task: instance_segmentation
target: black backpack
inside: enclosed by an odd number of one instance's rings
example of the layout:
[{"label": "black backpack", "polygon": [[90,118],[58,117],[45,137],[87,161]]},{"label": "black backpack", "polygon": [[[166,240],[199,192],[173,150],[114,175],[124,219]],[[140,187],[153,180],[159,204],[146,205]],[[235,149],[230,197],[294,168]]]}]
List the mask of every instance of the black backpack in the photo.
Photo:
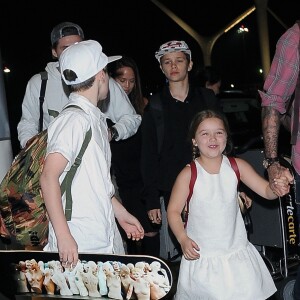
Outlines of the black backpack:
[{"label": "black backpack", "polygon": [[47,71],[42,71],[41,73],[40,71],[41,79],[41,86],[39,99],[40,103],[40,110],[39,127],[39,131],[40,133],[43,129],[43,106],[45,95],[46,87],[48,78],[48,74]]}]

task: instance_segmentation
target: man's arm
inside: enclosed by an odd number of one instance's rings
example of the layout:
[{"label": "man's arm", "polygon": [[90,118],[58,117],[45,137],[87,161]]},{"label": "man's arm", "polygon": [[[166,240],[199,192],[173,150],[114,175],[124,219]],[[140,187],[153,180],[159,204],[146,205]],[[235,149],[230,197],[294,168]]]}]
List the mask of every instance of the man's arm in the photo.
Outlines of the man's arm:
[{"label": "man's arm", "polygon": [[267,107],[262,107],[262,131],[264,140],[265,150],[265,157],[272,158],[274,158],[278,156],[278,139],[279,135],[280,121],[279,112],[275,108],[266,106]]},{"label": "man's arm", "polygon": [[[276,46],[276,50],[269,73],[264,84],[264,91],[259,91],[262,101],[262,127],[265,149],[265,158],[274,158],[278,157],[278,143],[280,123],[280,113],[285,113],[285,104],[292,95],[294,91],[299,73],[299,56],[298,52],[299,36],[299,26],[296,24],[286,31],[279,39]],[[279,177],[281,173],[285,170],[280,164],[279,162],[274,162],[268,168],[269,182],[272,190],[276,192],[276,186],[274,183],[274,179]]]},{"label": "man's arm", "polygon": [[[270,158],[274,158],[278,157],[278,142],[280,122],[279,116],[279,112],[275,108],[271,107],[262,107],[262,129],[265,148],[265,157]],[[272,190],[276,192],[277,189],[273,179],[280,177],[281,172],[282,168],[278,162],[274,162],[268,169],[269,183]]]},{"label": "man's arm", "polygon": [[141,123],[141,116],[137,114],[128,97],[124,91],[114,79],[110,78],[109,81],[109,103],[107,103],[106,107],[101,109],[106,116],[116,124],[113,127],[117,130],[118,137],[116,139],[117,141],[129,138],[136,133]]}]

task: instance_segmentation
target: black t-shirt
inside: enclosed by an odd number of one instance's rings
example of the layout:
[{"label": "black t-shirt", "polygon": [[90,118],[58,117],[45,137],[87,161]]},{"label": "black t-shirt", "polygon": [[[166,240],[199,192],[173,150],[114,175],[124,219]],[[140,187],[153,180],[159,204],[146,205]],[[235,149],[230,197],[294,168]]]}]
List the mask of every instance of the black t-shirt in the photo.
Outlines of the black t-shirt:
[{"label": "black t-shirt", "polygon": [[154,97],[160,96],[163,122],[163,140],[160,152],[158,154],[156,125],[153,115],[151,105],[148,105],[144,114],[141,127],[142,133],[141,167],[144,184],[144,192],[143,197],[147,204],[148,209],[160,208],[159,197],[161,191],[170,192],[177,176],[184,166],[192,160],[192,145],[188,138],[188,134],[190,123],[197,112],[206,109],[220,110],[219,101],[211,90],[203,88],[190,86],[189,93],[184,102],[174,99],[171,95],[168,87],[166,87]]}]

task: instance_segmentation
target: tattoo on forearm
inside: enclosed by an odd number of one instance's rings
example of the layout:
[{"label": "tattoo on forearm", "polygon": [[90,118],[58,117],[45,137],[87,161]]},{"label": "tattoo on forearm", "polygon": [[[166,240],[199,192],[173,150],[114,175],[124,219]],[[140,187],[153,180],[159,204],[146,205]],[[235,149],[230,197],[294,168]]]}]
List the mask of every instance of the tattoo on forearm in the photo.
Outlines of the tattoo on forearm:
[{"label": "tattoo on forearm", "polygon": [[263,136],[264,140],[265,152],[266,157],[275,157],[277,156],[278,146],[278,140],[280,123],[279,112],[275,109],[271,107],[263,107],[262,110],[262,128]]}]

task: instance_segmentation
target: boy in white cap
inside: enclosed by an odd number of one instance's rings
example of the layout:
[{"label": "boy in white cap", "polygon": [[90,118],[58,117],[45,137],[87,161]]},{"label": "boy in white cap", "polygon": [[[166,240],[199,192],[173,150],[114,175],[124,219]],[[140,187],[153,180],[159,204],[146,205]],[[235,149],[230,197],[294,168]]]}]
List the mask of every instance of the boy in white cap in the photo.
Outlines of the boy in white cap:
[{"label": "boy in white cap", "polygon": [[[48,128],[48,144],[44,167],[40,180],[43,195],[50,220],[48,242],[44,249],[48,251],[59,251],[60,259],[65,264],[76,264],[78,259],[78,253],[83,252],[124,254],[124,250],[121,238],[116,239],[115,234],[119,235],[115,219],[125,231],[128,238],[137,239],[143,238],[144,231],[138,220],[130,214],[126,210],[114,196],[114,189],[110,176],[110,165],[111,155],[105,115],[97,107],[98,101],[106,98],[108,91],[108,82],[109,78],[106,69],[107,63],[120,58],[120,56],[108,58],[102,51],[101,45],[97,41],[89,40],[71,45],[63,51],[59,59],[61,75],[64,81],[70,88],[71,92],[67,106],[50,124]],[[65,194],[61,196],[60,184],[76,158],[84,141],[85,134],[91,128],[92,136],[84,154],[80,165],[73,179],[71,187],[72,195],[72,213],[71,220],[67,222],[64,212],[66,199]]]}]

